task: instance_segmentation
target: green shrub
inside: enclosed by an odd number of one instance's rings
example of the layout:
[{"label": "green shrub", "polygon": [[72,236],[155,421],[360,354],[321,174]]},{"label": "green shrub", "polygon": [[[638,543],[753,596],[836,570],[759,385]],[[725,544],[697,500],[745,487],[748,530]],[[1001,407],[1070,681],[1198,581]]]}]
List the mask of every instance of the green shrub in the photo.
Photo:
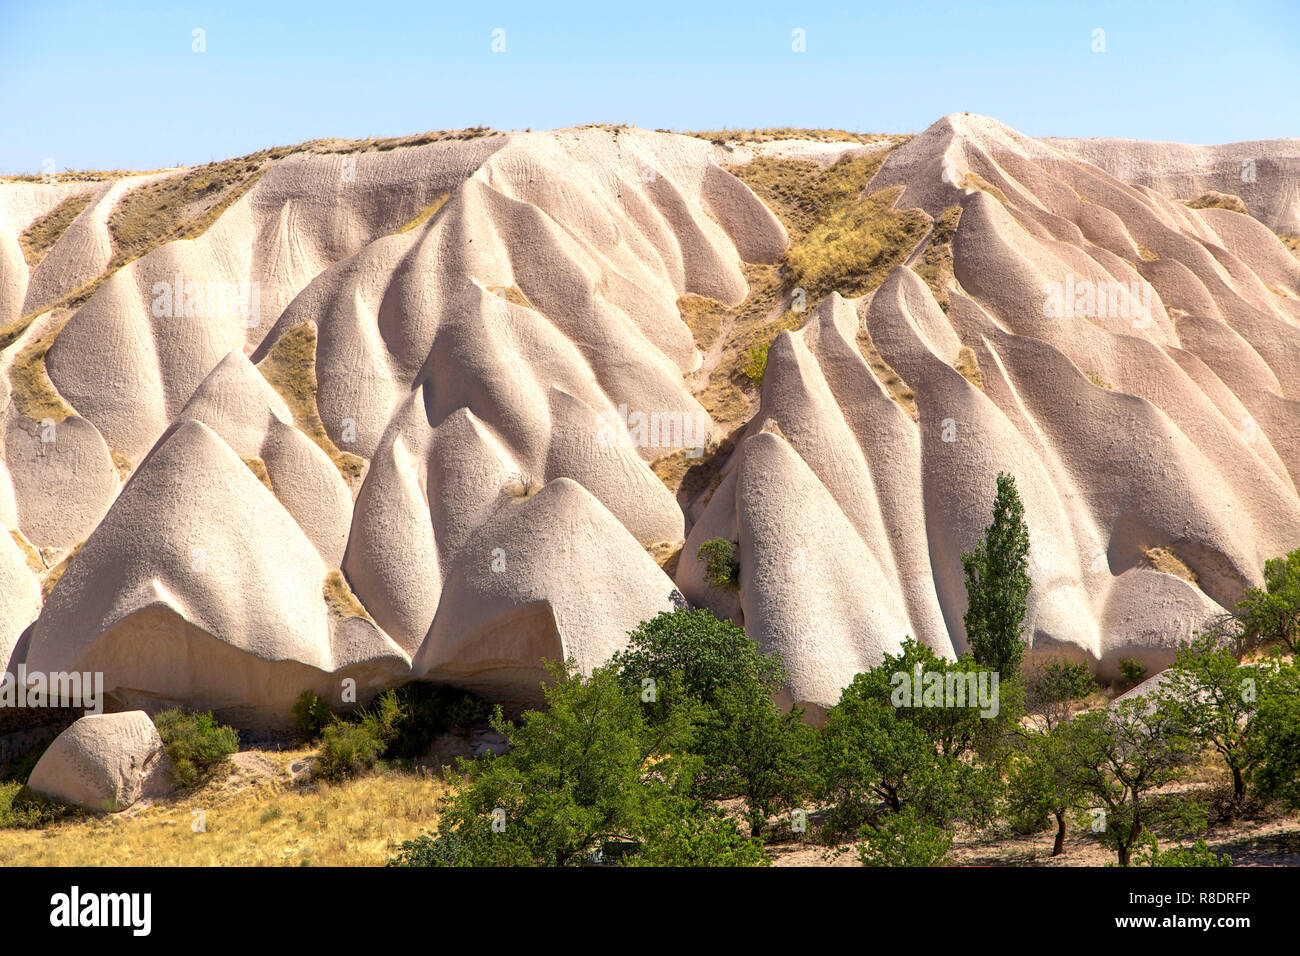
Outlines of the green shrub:
[{"label": "green shrub", "polygon": [[296,723],[299,738],[305,742],[319,739],[324,730],[335,718],[328,705],[311,690],[305,690],[299,697],[292,710]]},{"label": "green shrub", "polygon": [[888,814],[877,827],[865,826],[861,834],[864,841],[857,846],[859,859],[863,866],[882,867],[929,867],[947,865],[953,835],[926,820],[912,808],[908,807],[899,812]]},{"label": "green shrub", "polygon": [[690,799],[674,798],[660,804],[655,813],[649,814],[644,828],[647,833],[638,852],[625,859],[621,865],[636,867],[751,867],[771,865],[771,860],[760,840],[743,836],[734,821],[721,812]]},{"label": "green shrub", "polygon": [[1175,846],[1163,851],[1159,849],[1158,841],[1153,835],[1147,834],[1143,841],[1144,847],[1133,856],[1133,865],[1155,867],[1230,867],[1234,864],[1230,854],[1217,855],[1210,850],[1203,838],[1197,839],[1192,846]]},{"label": "green shrub", "polygon": [[234,728],[218,724],[210,712],[192,712],[184,709],[176,708],[158,713],[153,719],[172,765],[172,780],[178,787],[191,788],[211,778],[238,749],[238,733]]},{"label": "green shrub", "polygon": [[492,713],[491,707],[481,698],[470,692],[420,681],[415,681],[381,694],[363,720],[385,744],[384,756],[388,759],[415,759],[426,753],[434,740],[447,732],[488,721]]},{"label": "green shrub", "polygon": [[761,384],[765,373],[770,343],[749,350],[746,363],[743,367],[744,374],[755,384]]},{"label": "green shrub", "polygon": [[411,840],[404,841],[398,845],[398,853],[384,864],[388,867],[452,867],[457,865],[464,843],[462,835],[455,830],[444,833],[436,834],[423,833]]},{"label": "green shrub", "polygon": [[717,537],[704,542],[697,551],[697,557],[706,563],[706,576],[713,585],[721,589],[738,589],[740,568],[735,556],[735,544],[725,538]]},{"label": "green shrub", "polygon": [[34,793],[21,783],[14,781],[0,783],[0,830],[9,828],[26,829],[41,828],[63,817],[81,814],[81,810],[48,799]]},{"label": "green shrub", "polygon": [[384,741],[378,737],[374,722],[352,723],[340,721],[325,728],[322,735],[319,759],[314,771],[315,776],[336,781],[357,776],[375,767],[384,749]]},{"label": "green shrub", "polygon": [[1146,676],[1146,668],[1141,662],[1135,659],[1127,658],[1119,661],[1119,668],[1123,679],[1130,689],[1143,682]]}]

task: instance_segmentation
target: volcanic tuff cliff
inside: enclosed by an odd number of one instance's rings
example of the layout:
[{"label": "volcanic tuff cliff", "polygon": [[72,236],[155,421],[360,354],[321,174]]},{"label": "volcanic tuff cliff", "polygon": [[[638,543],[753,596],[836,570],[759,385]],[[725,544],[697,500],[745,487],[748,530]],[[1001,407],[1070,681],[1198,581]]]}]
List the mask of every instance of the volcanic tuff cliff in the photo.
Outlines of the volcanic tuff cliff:
[{"label": "volcanic tuff cliff", "polygon": [[[603,661],[639,621],[688,600],[732,616],[789,662],[791,698],[820,707],[910,634],[945,654],[964,649],[961,559],[987,525],[996,472],[1014,472],[1031,532],[1030,652],[1071,654],[1110,674],[1123,656],[1160,666],[1178,640],[1260,581],[1263,560],[1300,545],[1300,264],[1281,239],[1300,223],[1300,140],[1215,147],[1032,140],[990,119],[961,113],[907,140],[737,142],[613,127],[508,134],[474,131],[385,143],[317,142],[202,168],[111,178],[0,182],[0,314],[4,399],[0,515],[0,658],[34,671],[101,670],[121,703],[147,707],[180,700],[249,725],[283,723],[302,689],[334,697],[343,676],[369,691],[415,676],[467,685],[509,702],[533,696],[542,659],[572,656],[586,669]],[[792,241],[844,238],[749,188],[754,168],[806,180],[853,158],[885,157],[861,196],[896,218],[904,244],[867,257],[873,270],[808,301],[782,262]],[[606,437],[630,415],[710,426],[685,449]],[[720,536],[738,543],[739,590],[714,588],[695,555],[702,541]],[[737,369],[747,345],[769,345],[759,387]]]}]

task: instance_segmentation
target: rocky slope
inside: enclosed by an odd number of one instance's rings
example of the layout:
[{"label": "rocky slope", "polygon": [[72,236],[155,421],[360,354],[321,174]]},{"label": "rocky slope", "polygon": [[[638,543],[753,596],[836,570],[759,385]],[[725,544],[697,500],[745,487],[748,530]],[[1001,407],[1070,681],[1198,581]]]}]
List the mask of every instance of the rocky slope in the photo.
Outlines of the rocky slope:
[{"label": "rocky slope", "polygon": [[[824,708],[851,677],[912,634],[945,654],[964,649],[961,559],[986,526],[997,471],[1015,473],[1032,535],[1031,652],[1073,655],[1107,675],[1124,656],[1159,666],[1179,639],[1259,582],[1263,560],[1300,545],[1299,263],[1276,233],[1294,231],[1300,140],[1241,145],[1267,172],[1240,190],[1238,146],[1215,147],[1216,166],[1189,146],[1032,140],[988,118],[959,114],[902,143],[744,144],[617,127],[428,137],[401,144],[305,144],[214,169],[168,171],[101,182],[0,182],[0,336],[4,391],[0,558],[0,658],[30,671],[96,670],[121,704],[148,709],[179,700],[249,726],[280,725],[304,688],[335,699],[346,677],[364,694],[413,676],[457,683],[512,703],[533,697],[543,658],[574,657],[586,669],[603,661],[639,621],[689,600],[732,616],[790,662],[790,698]],[[807,302],[777,264],[799,234],[746,185],[745,163],[764,157],[799,167],[889,149],[864,195],[886,189],[927,228],[885,277]],[[771,342],[760,388],[738,374],[724,353],[749,316]],[[740,590],[715,589],[694,554],[718,535],[737,542]],[[1185,204],[1208,192],[1237,196],[1249,213]],[[732,317],[702,338],[690,302]],[[709,389],[725,379],[736,398],[724,414]],[[85,204],[60,234],[53,227],[70,199]]]}]

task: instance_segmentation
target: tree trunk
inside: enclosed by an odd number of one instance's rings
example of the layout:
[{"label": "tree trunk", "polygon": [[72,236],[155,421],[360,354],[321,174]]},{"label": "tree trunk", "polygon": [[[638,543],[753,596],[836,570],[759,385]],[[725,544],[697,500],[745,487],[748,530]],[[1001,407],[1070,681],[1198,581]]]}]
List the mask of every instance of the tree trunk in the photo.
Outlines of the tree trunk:
[{"label": "tree trunk", "polygon": [[1236,766],[1232,766],[1232,771],[1234,798],[1233,799],[1234,805],[1240,806],[1244,798],[1244,779],[1241,769]]},{"label": "tree trunk", "polygon": [[1058,856],[1062,854],[1064,850],[1064,843],[1067,823],[1064,811],[1056,811],[1054,815],[1057,821],[1058,827],[1052,852],[1052,856]]}]

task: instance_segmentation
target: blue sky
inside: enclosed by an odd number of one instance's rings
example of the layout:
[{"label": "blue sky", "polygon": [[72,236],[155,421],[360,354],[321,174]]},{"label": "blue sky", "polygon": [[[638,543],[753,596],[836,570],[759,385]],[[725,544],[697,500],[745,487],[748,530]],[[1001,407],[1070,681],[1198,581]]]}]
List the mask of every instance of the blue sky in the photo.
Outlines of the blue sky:
[{"label": "blue sky", "polygon": [[[991,115],[1031,135],[1113,136],[1206,143],[1300,135],[1300,4],[1295,0],[982,3],[870,2],[713,4],[697,2],[473,3],[337,0],[193,3],[0,0],[0,172],[36,172],[49,157],[58,168],[144,168],[195,164],[313,138],[385,136],[482,124],[501,129],[546,128],[602,121],[682,130],[762,126],[835,127],[867,132],[919,131],[944,114],[964,110]],[[505,52],[492,52],[492,30],[505,30]],[[794,29],[805,30],[806,52],[791,49]],[[1105,52],[1092,52],[1094,29],[1105,30]],[[204,30],[205,52],[193,52],[193,30]]]}]

